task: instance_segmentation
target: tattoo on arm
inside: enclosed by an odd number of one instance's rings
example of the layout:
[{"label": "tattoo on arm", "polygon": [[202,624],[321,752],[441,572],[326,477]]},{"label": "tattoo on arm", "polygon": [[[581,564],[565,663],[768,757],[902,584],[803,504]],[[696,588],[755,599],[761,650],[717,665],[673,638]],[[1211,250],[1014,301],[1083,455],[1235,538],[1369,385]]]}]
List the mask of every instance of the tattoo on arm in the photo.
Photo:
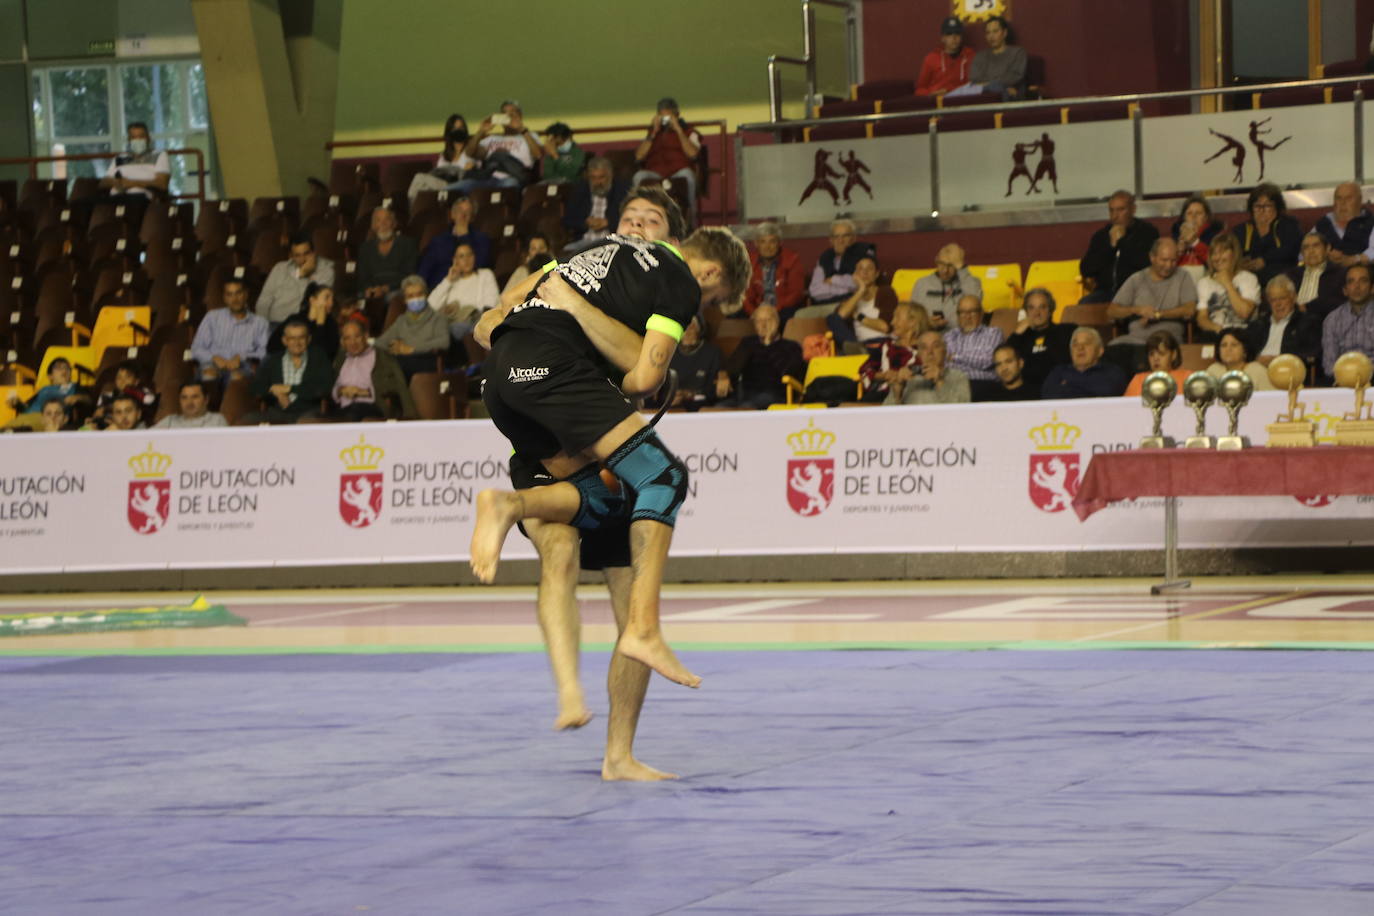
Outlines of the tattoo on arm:
[{"label": "tattoo on arm", "polygon": [[650,354],[651,364],[656,367],[664,366],[668,361],[668,355],[665,347],[657,345],[650,348]]}]

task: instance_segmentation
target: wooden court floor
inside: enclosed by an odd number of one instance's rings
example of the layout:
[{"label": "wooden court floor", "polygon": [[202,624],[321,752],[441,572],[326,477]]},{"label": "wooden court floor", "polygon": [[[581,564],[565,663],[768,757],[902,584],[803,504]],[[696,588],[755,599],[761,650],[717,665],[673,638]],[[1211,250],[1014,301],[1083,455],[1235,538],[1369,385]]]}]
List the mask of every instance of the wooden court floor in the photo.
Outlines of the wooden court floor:
[{"label": "wooden court floor", "polygon": [[[971,648],[1374,648],[1374,576],[1199,578],[1187,589],[1151,597],[1147,579],[1010,580],[844,583],[782,583],[668,586],[663,593],[662,615],[670,640],[682,649]],[[0,654],[233,653],[281,652],[538,651],[541,639],[533,614],[533,588],[450,588],[206,592],[205,597],[246,621],[246,626],[16,636],[0,639]],[[103,593],[0,596],[0,615],[174,604],[193,598],[189,593]],[[607,651],[614,640],[613,618],[604,588],[586,585],[579,590],[584,644],[591,651]]]}]

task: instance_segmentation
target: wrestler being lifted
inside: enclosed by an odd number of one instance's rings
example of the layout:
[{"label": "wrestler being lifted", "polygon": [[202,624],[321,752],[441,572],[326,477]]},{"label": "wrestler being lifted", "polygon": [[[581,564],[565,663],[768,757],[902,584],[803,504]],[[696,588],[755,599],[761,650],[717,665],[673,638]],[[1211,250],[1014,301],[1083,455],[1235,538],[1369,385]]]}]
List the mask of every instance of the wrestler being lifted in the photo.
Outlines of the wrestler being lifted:
[{"label": "wrestler being lifted", "polygon": [[[471,551],[472,570],[483,583],[493,581],[506,535],[518,520],[537,519],[592,530],[629,519],[631,574],[629,619],[616,650],[680,684],[697,687],[701,680],[682,665],[663,638],[659,623],[659,594],[676,515],[687,493],[687,469],[638,414],[628,398],[648,395],[661,387],[683,329],[702,305],[739,297],[748,283],[751,270],[745,245],[725,228],[701,228],[678,248],[668,243],[670,198],[650,186],[633,191],[624,208],[618,234],[530,281],[530,293],[492,329],[484,401],[493,420],[518,453],[538,459],[558,483],[520,491],[486,490],[480,494]],[[604,358],[625,373],[620,389],[610,382],[600,364]],[[599,474],[601,463],[620,481],[619,493],[613,492]]]}]

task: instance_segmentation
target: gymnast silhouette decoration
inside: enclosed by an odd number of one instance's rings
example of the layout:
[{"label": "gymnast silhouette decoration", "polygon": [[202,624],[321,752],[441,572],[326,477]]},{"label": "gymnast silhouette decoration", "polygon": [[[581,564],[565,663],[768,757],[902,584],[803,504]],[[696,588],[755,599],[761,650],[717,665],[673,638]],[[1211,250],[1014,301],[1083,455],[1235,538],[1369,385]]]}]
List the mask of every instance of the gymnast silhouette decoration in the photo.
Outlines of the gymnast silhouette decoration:
[{"label": "gymnast silhouette decoration", "polygon": [[1233,181],[1238,184],[1243,182],[1243,169],[1247,151],[1243,143],[1230,136],[1209,128],[1208,132],[1225,141],[1225,145],[1211,156],[1204,160],[1204,165],[1221,156],[1229,150],[1234,150],[1232,162],[1236,169]]},{"label": "gymnast silhouette decoration", "polygon": [[1260,129],[1273,118],[1266,118],[1260,121],[1250,121],[1249,126],[1249,140],[1255,146],[1260,166],[1260,172],[1257,180],[1263,180],[1265,171],[1265,152],[1275,150],[1291,139],[1291,135],[1286,137],[1271,145],[1264,142],[1260,139],[1261,135],[1266,135],[1272,133],[1272,128]]},{"label": "gymnast silhouette decoration", "polygon": [[[1248,139],[1254,147],[1259,163],[1259,174],[1256,181],[1264,179],[1266,168],[1265,153],[1275,150],[1291,139],[1291,134],[1272,144],[1267,142],[1262,138],[1274,132],[1272,128],[1265,127],[1273,118],[1268,117],[1261,120],[1249,122]],[[1205,164],[1223,155],[1228,151],[1233,151],[1231,162],[1236,170],[1232,181],[1237,184],[1244,184],[1244,165],[1248,152],[1244,143],[1234,137],[1209,128],[1209,132],[1224,141],[1224,145],[1213,155],[1204,160]]]}]

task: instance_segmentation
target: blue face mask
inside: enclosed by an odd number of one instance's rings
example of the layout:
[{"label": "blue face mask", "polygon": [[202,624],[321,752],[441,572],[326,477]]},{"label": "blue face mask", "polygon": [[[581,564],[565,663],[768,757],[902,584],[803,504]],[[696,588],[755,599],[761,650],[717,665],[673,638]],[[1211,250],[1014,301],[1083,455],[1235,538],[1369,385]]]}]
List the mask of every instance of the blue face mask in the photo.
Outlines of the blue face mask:
[{"label": "blue face mask", "polygon": [[427,308],[429,302],[424,298],[415,298],[406,300],[406,305],[408,310],[413,313],[417,313]]}]

